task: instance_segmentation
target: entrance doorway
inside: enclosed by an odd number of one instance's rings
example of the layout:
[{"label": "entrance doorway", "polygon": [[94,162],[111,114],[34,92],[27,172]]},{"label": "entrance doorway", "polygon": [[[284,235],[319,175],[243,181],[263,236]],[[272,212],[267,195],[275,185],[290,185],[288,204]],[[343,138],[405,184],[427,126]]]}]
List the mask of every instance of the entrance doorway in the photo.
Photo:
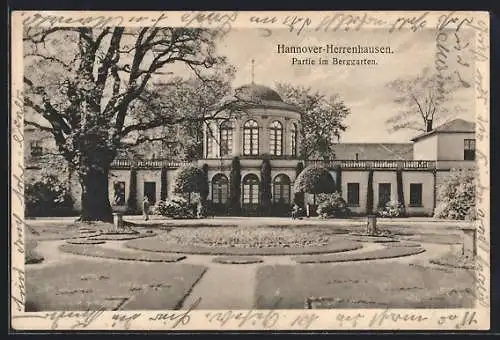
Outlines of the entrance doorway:
[{"label": "entrance doorway", "polygon": [[156,182],[144,182],[144,196],[147,196],[151,206],[153,206],[156,202]]}]

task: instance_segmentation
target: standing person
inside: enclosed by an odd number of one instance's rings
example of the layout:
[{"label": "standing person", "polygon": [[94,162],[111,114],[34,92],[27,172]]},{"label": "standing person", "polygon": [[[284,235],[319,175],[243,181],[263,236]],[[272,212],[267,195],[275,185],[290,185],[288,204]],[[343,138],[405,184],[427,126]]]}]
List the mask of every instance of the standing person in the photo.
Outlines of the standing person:
[{"label": "standing person", "polygon": [[147,222],[149,219],[149,209],[150,205],[149,200],[147,195],[144,196],[143,205],[143,210],[144,218]]}]

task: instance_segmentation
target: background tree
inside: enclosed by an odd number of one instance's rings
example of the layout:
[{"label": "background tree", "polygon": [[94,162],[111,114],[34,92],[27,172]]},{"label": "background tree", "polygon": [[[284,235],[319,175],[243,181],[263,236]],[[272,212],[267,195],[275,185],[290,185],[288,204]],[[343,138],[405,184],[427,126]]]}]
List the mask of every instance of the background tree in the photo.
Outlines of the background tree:
[{"label": "background tree", "polygon": [[334,157],[333,145],[347,127],[343,122],[350,113],[350,109],[345,104],[338,95],[334,95],[328,96],[318,91],[314,91],[310,88],[301,86],[295,86],[285,83],[277,83],[276,89],[286,103],[295,105],[302,111],[301,126],[301,134],[300,153],[302,158],[309,159],[312,157],[318,157],[328,160]]},{"label": "background tree", "polygon": [[[102,29],[82,27],[63,28],[27,28],[24,32],[24,106],[29,111],[25,123],[51,133],[62,156],[77,173],[82,187],[82,220],[112,220],[108,189],[108,177],[110,165],[125,141],[134,139],[134,135],[154,128],[207,119],[179,113],[187,99],[177,95],[170,95],[167,102],[162,102],[161,109],[152,112],[141,110],[141,104],[148,100],[147,93],[160,78],[163,84],[175,84],[179,82],[165,69],[181,70],[182,74],[190,73],[207,83],[225,77],[226,63],[225,59],[214,54],[218,31],[193,28],[149,27],[141,28],[109,27]],[[206,108],[214,115],[228,107]]]},{"label": "background tree", "polygon": [[399,78],[387,84],[387,87],[395,93],[394,102],[401,110],[395,115],[386,120],[390,132],[406,129],[421,131],[430,131],[436,121],[446,119],[456,112],[461,107],[455,107],[453,111],[450,109],[449,104],[452,94],[460,88],[467,88],[471,85],[461,79],[458,73],[445,75],[437,74],[432,68],[424,68],[418,75],[411,77],[405,77]]}]

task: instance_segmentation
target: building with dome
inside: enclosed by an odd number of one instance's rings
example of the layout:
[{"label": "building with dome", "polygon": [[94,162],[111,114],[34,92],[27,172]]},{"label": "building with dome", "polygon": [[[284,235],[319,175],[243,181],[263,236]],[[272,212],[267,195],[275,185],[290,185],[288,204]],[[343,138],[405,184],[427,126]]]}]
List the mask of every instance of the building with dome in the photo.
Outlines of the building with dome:
[{"label": "building with dome", "polygon": [[[362,215],[367,213],[367,192],[372,191],[374,208],[383,206],[390,200],[402,201],[408,214],[416,216],[432,216],[437,203],[437,191],[452,168],[475,168],[475,124],[461,119],[456,119],[434,129],[430,129],[407,143],[338,143],[335,147],[336,159],[327,162],[318,160],[303,160],[299,158],[301,119],[301,111],[296,107],[284,102],[278,93],[269,87],[252,83],[236,88],[235,95],[240,102],[212,120],[204,127],[203,158],[194,163],[207,170],[209,185],[208,199],[218,215],[228,214],[229,199],[238,199],[241,208],[240,215],[260,215],[262,182],[261,168],[266,161],[270,166],[272,215],[288,215],[293,201],[293,186],[300,166],[323,166],[329,169],[336,186],[353,213]],[[176,161],[156,160],[145,157],[140,161],[118,159],[113,162],[109,182],[110,201],[115,207],[126,206],[133,195],[139,211],[143,197],[147,196],[152,203],[168,197],[176,168],[187,163]],[[40,135],[26,128],[28,162],[26,176],[28,181],[37,177],[36,158],[45,148],[40,141]],[[236,161],[239,169],[239,191],[236,197],[231,191],[231,177]],[[80,206],[80,187],[74,178],[73,193],[76,211]],[[305,195],[306,202],[312,202],[312,195]]]}]

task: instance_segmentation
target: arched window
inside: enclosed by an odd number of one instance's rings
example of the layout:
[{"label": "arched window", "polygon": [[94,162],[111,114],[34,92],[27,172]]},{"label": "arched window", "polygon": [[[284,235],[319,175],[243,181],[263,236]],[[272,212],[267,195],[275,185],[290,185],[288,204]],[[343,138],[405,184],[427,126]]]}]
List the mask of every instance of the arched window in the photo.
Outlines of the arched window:
[{"label": "arched window", "polygon": [[221,157],[225,156],[232,155],[233,137],[233,127],[232,122],[226,121],[224,121],[220,126],[220,155]]},{"label": "arched window", "polygon": [[291,130],[291,155],[293,156],[297,156],[298,152],[297,151],[297,142],[298,130],[297,125],[296,123],[292,123]]},{"label": "arched window", "polygon": [[250,120],[244,123],[243,130],[244,137],[243,154],[246,155],[258,155],[259,147],[259,131],[257,122],[254,120]]},{"label": "arched window", "polygon": [[249,174],[244,177],[243,182],[242,194],[243,196],[243,203],[246,204],[258,204],[259,202],[259,181],[258,177],[254,174]]},{"label": "arched window", "polygon": [[284,174],[280,174],[275,177],[273,181],[273,202],[275,203],[290,204],[290,184],[291,182],[288,176]]},{"label": "arched window", "polygon": [[228,200],[229,191],[228,178],[223,174],[216,174],[212,179],[212,202],[215,203],[226,203]]},{"label": "arched window", "polygon": [[282,151],[283,129],[282,124],[278,121],[273,121],[269,126],[269,131],[270,153],[273,155],[280,156],[282,155]]}]

